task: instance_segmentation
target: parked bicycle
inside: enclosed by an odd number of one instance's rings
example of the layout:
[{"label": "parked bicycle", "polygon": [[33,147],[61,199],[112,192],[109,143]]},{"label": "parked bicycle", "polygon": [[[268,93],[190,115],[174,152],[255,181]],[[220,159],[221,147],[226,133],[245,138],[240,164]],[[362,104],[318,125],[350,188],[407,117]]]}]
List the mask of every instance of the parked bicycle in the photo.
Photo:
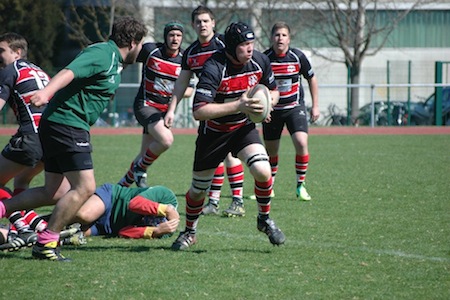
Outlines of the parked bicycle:
[{"label": "parked bicycle", "polygon": [[347,117],[346,113],[344,113],[336,104],[332,103],[327,107],[327,112],[322,115],[324,116],[322,119],[319,123],[321,123],[318,125],[329,126],[346,126],[347,124]]}]

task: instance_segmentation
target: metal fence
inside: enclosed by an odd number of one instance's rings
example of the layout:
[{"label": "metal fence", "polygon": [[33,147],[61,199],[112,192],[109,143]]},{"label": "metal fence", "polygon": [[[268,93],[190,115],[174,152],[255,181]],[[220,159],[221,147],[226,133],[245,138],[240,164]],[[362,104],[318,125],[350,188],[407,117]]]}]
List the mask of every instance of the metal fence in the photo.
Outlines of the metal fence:
[{"label": "metal fence", "polygon": [[[426,83],[412,84],[400,84],[361,84],[357,85],[325,84],[319,85],[319,100],[321,116],[315,125],[322,126],[399,126],[422,125],[450,125],[450,84],[430,84]],[[134,116],[133,109],[133,103],[136,92],[139,87],[139,83],[122,83],[119,88],[114,99],[107,109],[102,114],[95,126],[122,127],[128,127],[139,126]],[[192,97],[181,101],[176,111],[174,128],[194,128],[198,126],[198,122],[192,117]],[[350,116],[348,95],[351,88],[360,88],[359,103],[360,113],[357,119],[353,120]],[[15,118],[13,112],[5,106],[1,118],[2,124],[15,124]],[[309,92],[305,84],[305,100],[307,107],[311,106]],[[442,104],[435,107],[431,100],[437,89],[439,97],[433,102]],[[448,89],[449,93],[441,93]]]}]

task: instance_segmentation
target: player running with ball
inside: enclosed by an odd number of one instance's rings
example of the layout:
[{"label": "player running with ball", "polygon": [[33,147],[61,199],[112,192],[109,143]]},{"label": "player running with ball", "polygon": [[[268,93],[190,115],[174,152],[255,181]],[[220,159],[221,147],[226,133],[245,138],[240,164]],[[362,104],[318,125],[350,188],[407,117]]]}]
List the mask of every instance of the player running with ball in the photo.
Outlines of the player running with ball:
[{"label": "player running with ball", "polygon": [[272,176],[267,154],[254,123],[249,120],[246,115],[250,113],[258,113],[263,110],[256,100],[247,98],[247,90],[259,83],[266,85],[271,91],[273,106],[277,103],[279,95],[270,63],[267,57],[258,51],[254,51],[254,33],[249,26],[243,23],[232,23],[225,32],[225,51],[216,52],[204,65],[202,74],[199,79],[194,100],[194,118],[202,121],[199,127],[194,160],[192,184],[186,195],[186,226],[172,245],[172,250],[184,250],[196,243],[197,226],[207,192],[211,184],[216,167],[221,163],[229,152],[246,163],[255,181],[255,192],[258,208],[257,229],[267,234],[271,243],[278,246],[286,241],[283,233],[269,217],[271,201],[270,195],[272,190]]}]

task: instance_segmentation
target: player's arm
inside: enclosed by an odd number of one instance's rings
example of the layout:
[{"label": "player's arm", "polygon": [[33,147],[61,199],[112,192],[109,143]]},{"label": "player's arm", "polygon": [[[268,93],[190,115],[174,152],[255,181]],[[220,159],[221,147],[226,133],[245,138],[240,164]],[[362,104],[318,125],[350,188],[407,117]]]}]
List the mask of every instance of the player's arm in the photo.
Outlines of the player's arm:
[{"label": "player's arm", "polygon": [[164,125],[168,128],[172,127],[174,120],[175,111],[178,104],[183,98],[183,96],[187,97],[191,96],[186,96],[186,92],[189,92],[192,94],[193,90],[194,89],[190,88],[192,90],[188,91],[189,83],[192,75],[192,71],[186,70],[181,70],[180,74],[175,82],[173,91],[169,106],[164,119]]},{"label": "player's arm", "polygon": [[37,91],[31,96],[30,101],[34,106],[39,107],[48,103],[55,93],[69,84],[73,80],[75,76],[72,70],[67,69],[63,69],[53,77],[45,88]]},{"label": "player's arm", "polygon": [[6,100],[5,100],[1,98],[0,99],[0,109],[1,111],[6,103]]},{"label": "player's arm", "polygon": [[307,79],[311,96],[312,102],[311,116],[311,120],[312,122],[316,121],[319,117],[320,115],[319,104],[318,93],[319,95],[318,82],[316,76],[310,77],[312,78]]},{"label": "player's arm", "polygon": [[145,239],[157,238],[165,234],[176,232],[179,222],[179,215],[176,209],[171,205],[163,204],[153,201],[142,196],[139,195],[131,199],[128,209],[135,213],[143,215],[153,215],[166,217],[167,222],[160,223],[158,227],[145,226],[141,227],[135,226],[129,226],[124,228],[119,231],[119,235],[128,238],[147,238]]},{"label": "player's arm", "polygon": [[152,201],[141,196],[137,196],[130,201],[130,210],[136,213],[146,215],[154,215],[166,217],[167,221],[160,223],[157,227],[149,226],[133,226],[133,225],[122,228],[119,232],[119,236],[127,238],[141,239],[139,238],[148,239],[158,238],[166,234],[174,233],[178,227],[180,219],[177,210],[171,205],[162,204]]},{"label": "player's arm", "polygon": [[278,90],[270,90],[270,94],[272,98],[272,107],[273,107],[278,103],[280,94]]}]

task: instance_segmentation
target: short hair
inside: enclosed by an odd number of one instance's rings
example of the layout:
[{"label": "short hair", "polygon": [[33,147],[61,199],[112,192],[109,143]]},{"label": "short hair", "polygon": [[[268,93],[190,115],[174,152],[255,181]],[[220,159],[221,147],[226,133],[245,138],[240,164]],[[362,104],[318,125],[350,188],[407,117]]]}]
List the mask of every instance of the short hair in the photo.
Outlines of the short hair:
[{"label": "short hair", "polygon": [[133,41],[140,42],[146,35],[148,31],[146,27],[143,23],[132,17],[128,16],[124,17],[117,18],[113,25],[112,32],[109,39],[114,41],[119,48],[129,47]]},{"label": "short hair", "polygon": [[287,29],[289,34],[291,33],[290,27],[289,26],[286,22],[280,21],[274,24],[271,30],[271,36],[273,36],[275,32],[279,29],[283,28]]},{"label": "short hair", "polygon": [[197,8],[192,11],[191,16],[191,20],[192,24],[195,20],[195,17],[201,14],[209,14],[210,18],[213,20],[215,19],[214,12],[213,14],[212,10],[205,6],[199,5]]},{"label": "short hair", "polygon": [[0,42],[7,42],[9,46],[13,51],[17,51],[18,49],[22,49],[21,58],[26,59],[28,50],[28,44],[25,38],[19,34],[13,32],[9,32],[9,33],[2,34],[0,37]]}]

